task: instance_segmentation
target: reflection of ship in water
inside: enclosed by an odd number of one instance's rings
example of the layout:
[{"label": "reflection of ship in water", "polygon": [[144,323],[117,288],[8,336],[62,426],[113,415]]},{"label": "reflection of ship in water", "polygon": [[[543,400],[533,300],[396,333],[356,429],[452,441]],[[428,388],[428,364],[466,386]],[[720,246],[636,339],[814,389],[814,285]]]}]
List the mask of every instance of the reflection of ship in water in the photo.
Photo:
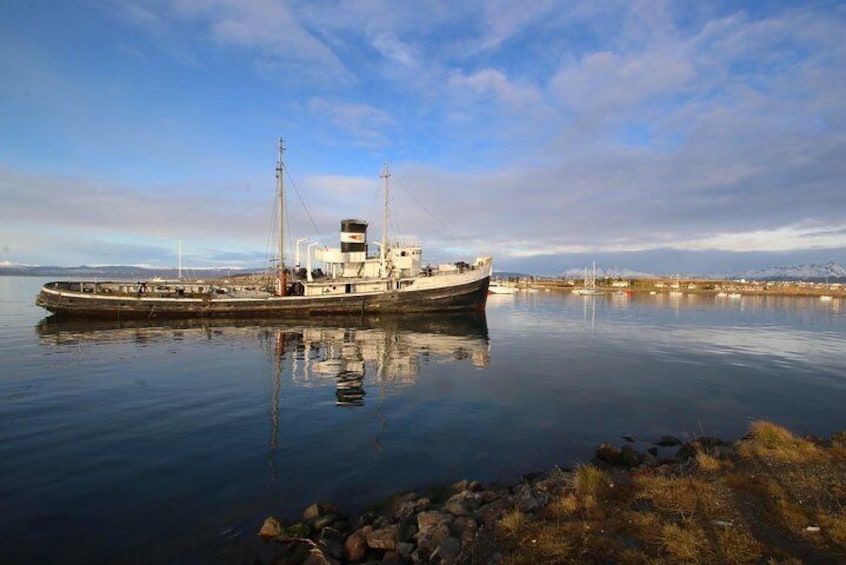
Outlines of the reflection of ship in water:
[{"label": "reflection of ship in water", "polygon": [[258,339],[271,345],[277,371],[282,372],[283,362],[291,364],[282,377],[300,386],[326,386],[328,378],[335,381],[337,405],[342,406],[363,405],[365,395],[364,384],[366,377],[382,386],[402,386],[415,382],[422,362],[452,362],[468,359],[476,366],[488,365],[489,349],[486,320],[483,313],[455,313],[451,314],[390,317],[338,317],[307,320],[179,320],[146,323],[141,321],[114,322],[56,321],[45,319],[36,328],[42,343],[50,345],[125,343],[150,344],[201,338],[211,340]]},{"label": "reflection of ship in water", "polygon": [[[452,362],[468,360],[477,366],[487,366],[490,353],[487,325],[484,313],[450,313],[409,317],[360,317],[322,318],[311,320],[161,320],[149,323],[139,321],[121,322],[56,321],[47,318],[35,327],[43,345],[80,347],[130,343],[143,347],[201,340],[241,345],[252,340],[267,356],[273,367],[269,404],[270,434],[267,454],[273,481],[277,476],[277,462],[282,410],[280,410],[285,382],[301,387],[325,387],[334,385],[336,406],[349,407],[364,406],[366,393],[364,384],[377,386],[383,396],[387,389],[415,383],[422,364],[430,362]],[[373,443],[380,449],[378,433]]]},{"label": "reflection of ship in water", "polygon": [[360,406],[364,404],[366,379],[380,387],[399,387],[415,383],[422,363],[470,360],[473,365],[486,366],[489,361],[489,345],[485,316],[476,314],[456,314],[447,316],[383,319],[362,324],[326,324],[303,326],[275,330],[274,341],[279,364],[286,355],[290,356],[290,379],[299,386],[312,387],[325,387],[328,379],[334,381],[337,406]]}]

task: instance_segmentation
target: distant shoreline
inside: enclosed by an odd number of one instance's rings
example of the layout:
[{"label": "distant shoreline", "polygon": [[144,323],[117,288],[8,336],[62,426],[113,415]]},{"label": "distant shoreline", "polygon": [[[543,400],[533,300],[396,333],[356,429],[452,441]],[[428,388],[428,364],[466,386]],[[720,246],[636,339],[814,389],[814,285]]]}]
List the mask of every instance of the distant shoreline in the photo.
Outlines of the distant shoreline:
[{"label": "distant shoreline", "polygon": [[[699,279],[683,279],[678,285],[670,279],[629,279],[626,286],[597,283],[596,289],[607,296],[619,293],[626,295],[636,295],[651,294],[667,296],[680,295],[711,295],[716,297],[724,293],[728,299],[744,296],[768,296],[819,297],[846,298],[846,284],[838,282],[774,281],[746,281]],[[523,280],[510,283],[516,290],[544,290],[570,292],[583,287],[582,281],[566,282],[559,279],[539,279]]]}]

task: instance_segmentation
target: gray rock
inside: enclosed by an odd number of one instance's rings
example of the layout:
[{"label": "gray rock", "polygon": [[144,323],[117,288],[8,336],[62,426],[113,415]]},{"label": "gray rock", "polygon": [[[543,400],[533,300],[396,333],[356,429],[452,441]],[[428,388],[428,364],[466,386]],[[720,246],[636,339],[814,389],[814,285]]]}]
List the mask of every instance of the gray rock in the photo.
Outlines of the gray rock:
[{"label": "gray rock", "polygon": [[489,490],[483,490],[478,492],[479,499],[482,504],[486,504],[494,501],[506,495],[506,493]]},{"label": "gray rock", "polygon": [[334,514],[341,515],[342,513],[338,508],[330,503],[323,502],[313,504],[306,508],[304,511],[302,519],[305,521],[311,521],[322,515],[329,514]]},{"label": "gray rock", "polygon": [[430,559],[433,560],[438,557],[441,563],[446,564],[453,564],[461,551],[461,545],[459,540],[453,537],[446,537],[431,554]]},{"label": "gray rock", "polygon": [[560,491],[560,489],[566,486],[568,479],[568,475],[560,467],[556,466],[540,478],[535,484],[535,488],[541,491],[549,493],[555,493]]},{"label": "gray rock", "polygon": [[664,435],[653,444],[662,447],[674,447],[682,444],[683,442],[678,438],[674,436]]},{"label": "gray rock", "polygon": [[344,538],[342,532],[331,527],[326,527],[321,531],[318,543],[321,548],[326,555],[336,560],[342,559],[344,555]]},{"label": "gray rock", "polygon": [[479,528],[478,523],[472,517],[466,516],[456,518],[453,522],[451,530],[455,536],[459,538],[462,542],[466,544],[474,539]]},{"label": "gray rock", "polygon": [[333,561],[327,558],[321,550],[317,548],[312,548],[303,562],[303,565],[337,565]]},{"label": "gray rock", "polygon": [[369,547],[374,549],[389,550],[395,550],[397,542],[400,542],[400,529],[398,525],[393,524],[383,528],[375,529],[371,526],[366,526],[361,530]]},{"label": "gray rock", "polygon": [[630,469],[639,466],[643,460],[643,456],[635,449],[629,445],[625,445],[621,448],[605,443],[596,448],[594,456],[594,461],[617,467],[624,467]]},{"label": "gray rock", "polygon": [[394,512],[394,517],[398,520],[402,521],[410,519],[420,512],[427,510],[431,507],[431,501],[427,498],[420,498],[409,501],[404,501],[397,505]]},{"label": "gray rock", "polygon": [[483,505],[474,513],[474,517],[477,521],[487,525],[492,525],[503,516],[506,512],[510,510],[512,506],[511,502],[509,498],[502,497],[488,504]]},{"label": "gray rock", "polygon": [[387,551],[384,555],[380,563],[386,565],[401,565],[406,562],[403,557],[396,551]]},{"label": "gray rock", "polygon": [[422,531],[428,527],[438,524],[445,521],[449,522],[453,519],[452,515],[444,512],[432,510],[434,511],[426,511],[422,512],[417,515],[417,522],[418,530]]},{"label": "gray rock", "polygon": [[514,501],[517,508],[521,511],[527,513],[535,512],[547,504],[549,500],[549,494],[536,490],[533,486],[525,483],[521,483],[515,488],[514,497]]},{"label": "gray rock", "polygon": [[645,456],[629,445],[624,445],[621,449],[621,459],[620,464],[627,468],[634,468],[642,464]]},{"label": "gray rock", "polygon": [[417,535],[417,545],[422,553],[431,554],[443,541],[451,536],[450,528],[447,522],[442,522],[436,525],[433,525],[419,531]]},{"label": "gray rock", "polygon": [[397,544],[396,550],[404,560],[410,560],[413,552],[415,549],[415,545],[412,543],[405,542],[401,542]]},{"label": "gray rock", "polygon": [[334,514],[324,514],[326,515],[321,515],[315,518],[312,524],[313,529],[318,532],[329,526],[341,520],[341,516]]},{"label": "gray rock", "polygon": [[685,462],[699,452],[703,452],[714,457],[719,457],[730,450],[730,446],[720,439],[713,437],[701,437],[690,441],[682,445],[675,454],[675,458],[681,462]]},{"label": "gray rock", "polygon": [[462,516],[471,514],[473,510],[477,509],[481,503],[481,499],[478,494],[468,491],[463,491],[449,498],[444,505],[444,509],[448,512],[456,516]]}]

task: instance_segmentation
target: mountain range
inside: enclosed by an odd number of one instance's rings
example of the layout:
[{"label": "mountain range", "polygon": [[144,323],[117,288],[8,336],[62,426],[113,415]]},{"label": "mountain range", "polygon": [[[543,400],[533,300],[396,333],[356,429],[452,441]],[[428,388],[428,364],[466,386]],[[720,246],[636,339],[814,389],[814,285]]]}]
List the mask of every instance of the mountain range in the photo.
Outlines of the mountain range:
[{"label": "mountain range", "polygon": [[[113,278],[118,279],[142,279],[156,277],[174,278],[179,274],[175,268],[161,268],[145,266],[121,265],[81,266],[73,267],[25,265],[3,262],[0,266],[0,276],[38,276],[79,277],[95,279]],[[810,264],[770,267],[762,269],[733,272],[715,273],[679,273],[685,278],[768,280],[792,280],[846,282],[846,269],[835,261],[822,264]],[[597,265],[596,278],[640,279],[659,278],[669,276],[646,273],[624,268],[604,268]],[[183,273],[192,278],[229,276],[233,274],[244,274],[261,271],[258,269],[224,268],[200,268],[184,269]],[[585,272],[583,268],[567,268],[559,276],[566,279],[583,279]],[[494,278],[517,278],[531,276],[526,274],[500,271],[494,273]]]},{"label": "mountain range", "polygon": [[741,279],[768,280],[813,280],[836,279],[846,279],[846,268],[834,262],[829,262],[822,264],[811,264],[788,266],[780,266],[734,273],[724,278]]}]

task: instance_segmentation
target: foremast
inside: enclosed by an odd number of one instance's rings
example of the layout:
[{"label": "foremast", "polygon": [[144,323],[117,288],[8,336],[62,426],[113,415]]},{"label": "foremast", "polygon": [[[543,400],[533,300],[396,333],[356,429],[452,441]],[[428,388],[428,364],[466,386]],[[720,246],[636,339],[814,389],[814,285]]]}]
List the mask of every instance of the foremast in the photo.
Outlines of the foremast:
[{"label": "foremast", "polygon": [[285,225],[284,192],[284,166],[283,155],[285,148],[284,139],[279,137],[278,158],[276,170],[277,188],[277,210],[279,231],[278,250],[277,293],[281,296],[285,296],[287,283],[286,278],[284,250]]}]

